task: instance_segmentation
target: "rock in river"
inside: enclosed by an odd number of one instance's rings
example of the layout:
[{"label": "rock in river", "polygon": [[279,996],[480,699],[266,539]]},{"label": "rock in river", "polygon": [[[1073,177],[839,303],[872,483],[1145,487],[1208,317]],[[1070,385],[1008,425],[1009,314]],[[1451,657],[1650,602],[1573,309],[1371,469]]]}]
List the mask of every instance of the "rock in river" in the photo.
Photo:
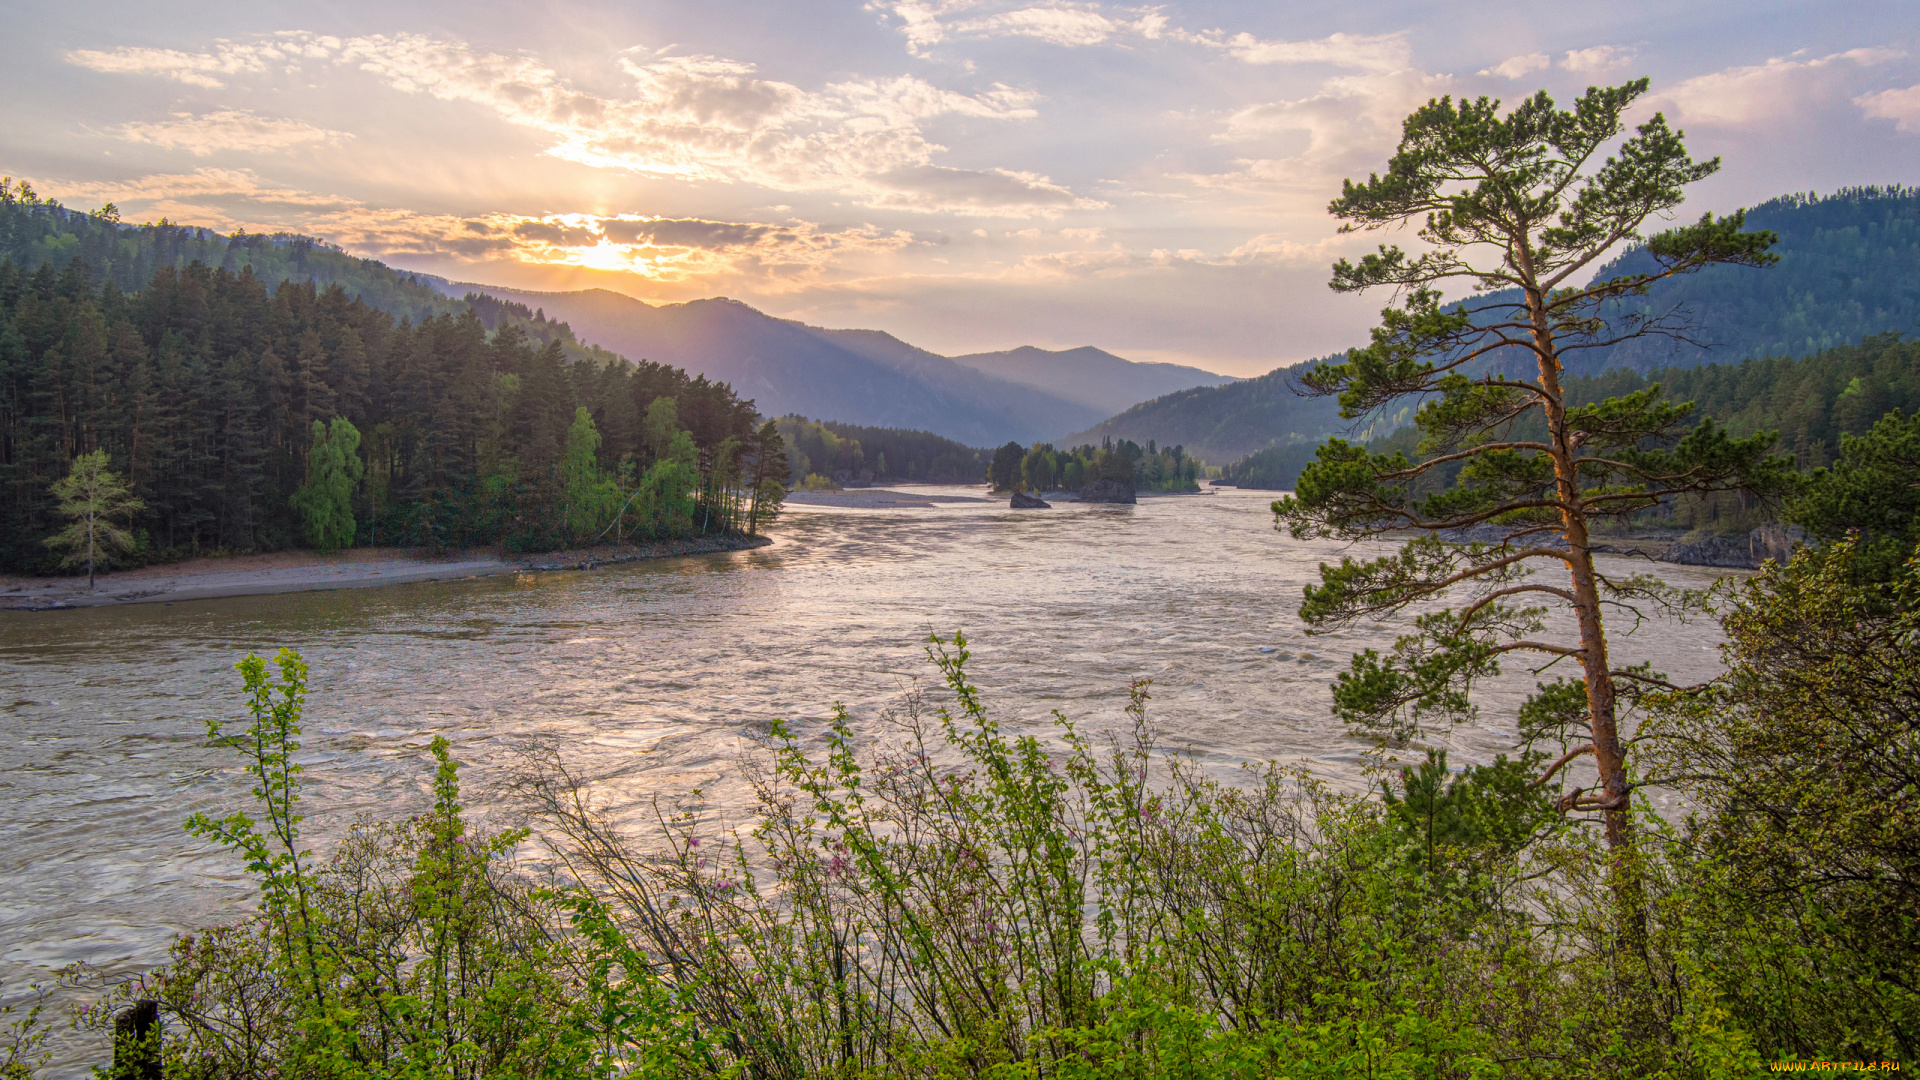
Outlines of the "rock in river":
[{"label": "rock in river", "polygon": [[1083,486],[1078,493],[1079,501],[1091,503],[1116,503],[1133,504],[1137,502],[1134,487],[1130,482],[1108,479],[1096,479]]},{"label": "rock in river", "polygon": [[1031,494],[1016,491],[1011,495],[1010,507],[1014,509],[1044,509],[1051,508],[1050,504]]}]

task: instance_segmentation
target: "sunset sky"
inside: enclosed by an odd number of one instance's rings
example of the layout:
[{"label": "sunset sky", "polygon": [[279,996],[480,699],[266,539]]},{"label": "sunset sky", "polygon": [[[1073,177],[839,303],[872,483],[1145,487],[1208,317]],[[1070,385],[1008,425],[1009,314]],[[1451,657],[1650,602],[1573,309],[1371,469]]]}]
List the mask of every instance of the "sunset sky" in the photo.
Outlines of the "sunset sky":
[{"label": "sunset sky", "polygon": [[1409,109],[1439,94],[1518,97],[1543,87],[1563,101],[1593,83],[1652,77],[1649,101],[1687,131],[1696,156],[1723,156],[1724,172],[1698,187],[1687,212],[1728,210],[1786,192],[1920,181],[1920,5],[1889,0],[1837,4],[1620,2],[1603,4],[1173,3],[1142,6],[954,0],[478,4],[334,3],[103,4],[11,2],[0,11],[0,168],[76,208],[116,202],[126,218],[317,234],[360,254],[457,279],[546,290],[602,286],[657,302],[723,295],[814,324],[878,328],[939,352],[1094,344],[1132,359],[1167,359],[1243,376],[1359,342],[1383,298],[1336,297],[1325,288],[1329,261],[1375,240],[1337,236],[1324,208],[1342,180],[1383,166]]}]

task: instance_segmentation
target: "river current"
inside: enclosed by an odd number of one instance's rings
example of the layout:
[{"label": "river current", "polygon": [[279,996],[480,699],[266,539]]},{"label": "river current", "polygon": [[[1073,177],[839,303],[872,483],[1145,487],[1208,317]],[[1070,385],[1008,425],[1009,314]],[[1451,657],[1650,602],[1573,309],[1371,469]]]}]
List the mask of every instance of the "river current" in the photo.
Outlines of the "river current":
[{"label": "river current", "polygon": [[[932,509],[789,508],[766,549],[596,569],[335,591],[65,611],[0,613],[0,997],[75,960],[122,972],[157,963],[173,934],[244,912],[253,896],[233,861],[183,833],[187,815],[244,807],[248,783],[229,754],[207,745],[207,719],[240,717],[236,661],[249,650],[299,649],[313,668],[303,752],[311,826],[321,838],[360,811],[396,815],[425,805],[425,746],[436,733],[451,740],[474,806],[494,805],[499,780],[529,739],[542,739],[627,801],[700,789],[723,792],[774,717],[813,731],[839,701],[864,725],[914,687],[938,683],[922,652],[928,633],[967,632],[988,709],[1015,730],[1044,728],[1055,707],[1094,730],[1117,724],[1133,677],[1154,679],[1152,712],[1163,738],[1225,774],[1246,761],[1301,763],[1349,788],[1364,785],[1362,750],[1329,716],[1328,683],[1355,649],[1391,643],[1394,625],[1308,638],[1294,613],[1319,561],[1385,550],[1295,541],[1274,530],[1266,493],[1223,489],[1211,495],[1144,499],[1136,506],[1060,504],[1050,511],[1010,511],[1003,502],[944,503]],[[1691,681],[1718,668],[1716,625],[1650,622],[1630,637],[1613,630],[1614,655]],[[1515,746],[1513,708],[1535,677],[1513,664],[1477,721],[1449,737],[1456,766]],[[1674,583],[1701,587],[1717,572],[1659,565],[1650,569]]]}]

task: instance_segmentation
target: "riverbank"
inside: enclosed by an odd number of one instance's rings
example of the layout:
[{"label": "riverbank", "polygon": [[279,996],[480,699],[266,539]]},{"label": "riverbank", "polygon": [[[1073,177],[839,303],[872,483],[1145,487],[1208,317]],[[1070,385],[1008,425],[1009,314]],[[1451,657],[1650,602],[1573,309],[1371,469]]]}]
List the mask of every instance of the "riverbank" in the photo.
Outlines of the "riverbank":
[{"label": "riverbank", "polygon": [[509,557],[487,551],[469,551],[429,557],[409,548],[359,548],[324,556],[307,550],[201,559],[98,575],[97,588],[89,592],[85,577],[47,578],[0,576],[0,610],[46,610],[144,603],[160,603],[239,596],[365,587],[563,569],[586,569],[609,564],[745,550],[771,544],[769,537],[720,536],[640,544],[628,544]]}]

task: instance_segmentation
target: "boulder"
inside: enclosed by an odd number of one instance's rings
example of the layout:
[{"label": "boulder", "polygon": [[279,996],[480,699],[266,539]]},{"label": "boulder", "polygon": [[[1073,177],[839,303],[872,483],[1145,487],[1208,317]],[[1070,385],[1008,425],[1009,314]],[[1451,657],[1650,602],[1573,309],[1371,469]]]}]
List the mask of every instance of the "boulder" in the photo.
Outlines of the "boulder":
[{"label": "boulder", "polygon": [[1097,479],[1088,483],[1078,491],[1079,502],[1133,504],[1137,502],[1134,485],[1130,482],[1108,479]]},{"label": "boulder", "polygon": [[1036,496],[1023,492],[1016,491],[1012,493],[1010,503],[1011,509],[1044,509],[1051,508],[1050,504]]}]

